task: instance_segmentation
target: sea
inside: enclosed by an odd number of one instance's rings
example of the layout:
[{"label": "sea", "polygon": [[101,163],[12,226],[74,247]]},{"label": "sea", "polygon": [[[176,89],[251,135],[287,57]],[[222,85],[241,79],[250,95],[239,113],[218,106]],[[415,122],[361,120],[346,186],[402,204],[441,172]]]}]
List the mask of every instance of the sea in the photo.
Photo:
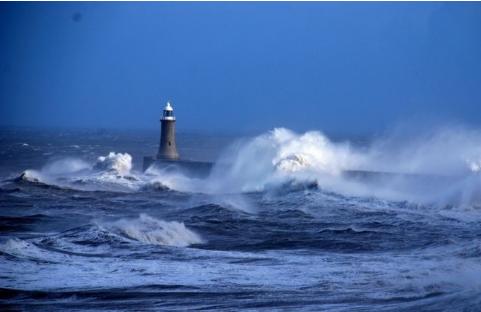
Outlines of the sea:
[{"label": "sea", "polygon": [[186,174],[182,169],[166,170],[153,166],[142,172],[142,157],[156,154],[160,133],[146,130],[86,130],[2,128],[0,132],[0,311],[162,311],[208,310],[239,311],[481,311],[481,152],[481,135],[477,129],[449,128],[406,136],[390,133],[362,142],[348,139],[334,140],[319,130],[300,133],[282,128],[248,136],[178,133],[177,144],[182,159],[213,162],[211,174],[202,176]]}]

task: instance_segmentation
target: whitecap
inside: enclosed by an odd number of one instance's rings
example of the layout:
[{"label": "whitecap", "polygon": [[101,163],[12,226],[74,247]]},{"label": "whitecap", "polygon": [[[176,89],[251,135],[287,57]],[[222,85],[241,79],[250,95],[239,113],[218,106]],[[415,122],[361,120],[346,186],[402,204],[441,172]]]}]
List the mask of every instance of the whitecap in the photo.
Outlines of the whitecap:
[{"label": "whitecap", "polygon": [[153,245],[184,247],[194,244],[201,244],[205,242],[200,236],[186,227],[183,222],[171,221],[166,221],[154,218],[146,214],[140,214],[139,218],[133,219],[122,219],[114,222],[98,224],[102,227],[104,227],[108,230],[132,240],[138,241],[142,243]]}]

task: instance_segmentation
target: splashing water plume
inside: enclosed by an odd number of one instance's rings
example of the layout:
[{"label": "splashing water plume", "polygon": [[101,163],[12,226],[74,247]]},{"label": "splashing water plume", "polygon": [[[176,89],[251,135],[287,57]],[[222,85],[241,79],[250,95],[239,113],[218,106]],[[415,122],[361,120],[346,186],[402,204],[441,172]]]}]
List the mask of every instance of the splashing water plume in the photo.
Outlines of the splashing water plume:
[{"label": "splashing water plume", "polygon": [[94,167],[95,169],[111,171],[117,174],[121,175],[125,175],[129,174],[132,167],[132,157],[127,153],[121,154],[123,153],[117,153],[111,152],[106,156],[100,156],[97,161]]},{"label": "splashing water plume", "polygon": [[[283,128],[279,128],[249,140],[241,140],[229,147],[216,162],[210,175],[205,179],[191,177],[180,172],[160,170],[152,167],[144,174],[132,170],[132,157],[128,154],[110,152],[107,156],[100,156],[92,166],[79,159],[63,159],[50,164],[39,171],[26,170],[22,178],[38,182],[65,185],[66,181],[83,183],[68,183],[69,187],[83,188],[91,182],[100,187],[113,187],[117,190],[139,190],[148,185],[159,185],[182,192],[198,192],[210,194],[220,194],[254,192],[281,188],[287,185],[316,185],[320,188],[350,196],[370,196],[394,200],[409,200],[414,202],[459,205],[478,205],[481,199],[479,170],[481,161],[481,136],[478,131],[454,128],[445,129],[419,134],[413,138],[400,138],[395,135],[376,140],[366,147],[354,147],[348,142],[333,142],[320,132],[314,131],[298,134]],[[350,172],[362,172],[353,176]]]}]

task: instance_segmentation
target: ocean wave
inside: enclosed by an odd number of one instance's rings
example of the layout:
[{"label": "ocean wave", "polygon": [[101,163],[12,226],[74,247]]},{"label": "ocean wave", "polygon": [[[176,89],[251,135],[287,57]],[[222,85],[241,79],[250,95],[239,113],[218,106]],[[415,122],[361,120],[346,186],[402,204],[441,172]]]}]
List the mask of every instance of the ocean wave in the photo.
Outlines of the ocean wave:
[{"label": "ocean wave", "polygon": [[167,246],[184,247],[195,244],[201,244],[205,242],[200,236],[186,227],[183,222],[171,221],[166,221],[154,218],[146,214],[140,214],[139,218],[133,219],[123,219],[113,222],[99,224],[103,227],[114,233],[121,235],[129,239],[141,242],[146,244]]},{"label": "ocean wave", "polygon": [[50,177],[43,174],[39,171],[33,170],[26,170],[13,180],[14,183],[22,185],[28,185],[37,187],[41,188],[58,189],[58,190],[67,188],[66,186],[60,183],[57,183],[52,179]]},{"label": "ocean wave", "polygon": [[397,201],[405,200],[417,203],[462,206],[481,206],[481,176],[478,169],[481,163],[481,133],[461,129],[441,130],[435,133],[423,134],[409,140],[400,140],[396,138],[385,138],[377,140],[362,148],[356,147],[348,142],[334,142],[320,132],[314,131],[298,134],[282,127],[251,139],[240,141],[228,148],[215,163],[209,176],[205,178],[193,178],[179,170],[159,170],[151,167],[145,173],[133,171],[131,154],[110,152],[107,156],[100,156],[93,165],[77,159],[64,159],[48,164],[40,170],[27,170],[17,179],[40,185],[52,185],[82,190],[119,191],[123,192],[175,190],[181,192],[216,194],[224,194],[274,191],[287,192],[319,189],[348,196],[373,197]]},{"label": "ocean wave", "polygon": [[126,254],[130,254],[130,249],[126,243],[138,242],[142,244],[163,246],[186,247],[192,245],[206,243],[199,235],[186,227],[183,222],[159,220],[146,214],[140,214],[138,218],[122,219],[111,222],[96,222],[92,224],[88,224],[52,235],[46,235],[42,237],[30,239],[11,238],[0,244],[0,251],[16,258],[34,261],[57,263],[72,259],[72,257],[112,257],[114,252],[118,255],[125,249]]},{"label": "ocean wave", "polygon": [[48,184],[43,181],[43,177],[38,171],[32,170],[26,170],[23,172],[16,178],[15,179],[16,182],[26,182],[46,184]]},{"label": "ocean wave", "polygon": [[33,214],[35,215],[12,216],[0,216],[0,232],[4,233],[13,232],[21,232],[29,229],[31,225],[35,224],[36,222],[47,221],[51,219],[50,217],[44,214]]},{"label": "ocean wave", "polygon": [[[264,191],[280,189],[284,190],[297,185],[300,190],[314,186],[325,191],[330,191],[349,196],[374,197],[397,201],[405,200],[425,204],[431,204],[463,206],[481,206],[481,176],[478,172],[481,156],[481,133],[464,129],[441,129],[428,133],[420,133],[412,138],[385,137],[374,141],[363,147],[354,147],[348,142],[331,142],[322,132],[313,131],[300,134],[281,128],[237,144],[228,149],[215,164],[211,175],[195,188],[211,193]],[[189,185],[180,181],[182,187]],[[176,184],[171,182],[171,187],[175,188]]]},{"label": "ocean wave", "polygon": [[134,191],[139,190],[146,182],[142,180],[142,176],[132,172],[132,157],[128,154],[110,152],[107,156],[100,156],[94,164],[89,164],[83,160],[71,158],[60,159],[47,164],[39,170],[34,170],[28,169],[21,173],[14,181],[18,183],[27,183],[38,186],[46,186],[78,190],[83,191]]},{"label": "ocean wave", "polygon": [[69,259],[68,255],[61,253],[57,253],[38,247],[37,245],[30,241],[17,238],[10,238],[5,242],[0,245],[0,251],[15,257],[21,259],[45,262],[54,262],[58,263],[63,262]]},{"label": "ocean wave", "polygon": [[97,161],[94,166],[94,169],[102,170],[105,171],[112,172],[118,175],[124,176],[129,174],[132,168],[132,157],[127,153],[121,154],[123,153],[117,153],[111,152],[106,156],[102,156],[98,157]]}]

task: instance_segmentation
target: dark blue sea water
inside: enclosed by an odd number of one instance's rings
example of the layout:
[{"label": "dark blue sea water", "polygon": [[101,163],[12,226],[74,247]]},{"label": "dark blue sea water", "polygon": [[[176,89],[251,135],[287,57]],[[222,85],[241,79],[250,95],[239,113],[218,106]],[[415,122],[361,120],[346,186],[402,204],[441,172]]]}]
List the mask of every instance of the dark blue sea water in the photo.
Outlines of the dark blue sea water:
[{"label": "dark blue sea water", "polygon": [[[140,171],[142,156],[156,154],[158,133],[143,132],[2,129],[0,135],[0,310],[97,310],[106,311],[182,310],[190,309],[312,311],[481,311],[481,211],[478,204],[480,185],[477,173],[477,148],[462,147],[468,143],[444,136],[427,144],[424,139],[397,150],[391,144],[376,144],[366,147],[334,142],[317,132],[298,135],[282,129],[251,139],[236,140],[232,137],[180,134],[177,144],[183,157],[205,161],[218,161],[209,177],[191,177],[178,172],[149,169],[145,174]],[[351,176],[342,174],[347,168],[388,173],[378,176]],[[390,175],[401,170],[406,176]]]}]

